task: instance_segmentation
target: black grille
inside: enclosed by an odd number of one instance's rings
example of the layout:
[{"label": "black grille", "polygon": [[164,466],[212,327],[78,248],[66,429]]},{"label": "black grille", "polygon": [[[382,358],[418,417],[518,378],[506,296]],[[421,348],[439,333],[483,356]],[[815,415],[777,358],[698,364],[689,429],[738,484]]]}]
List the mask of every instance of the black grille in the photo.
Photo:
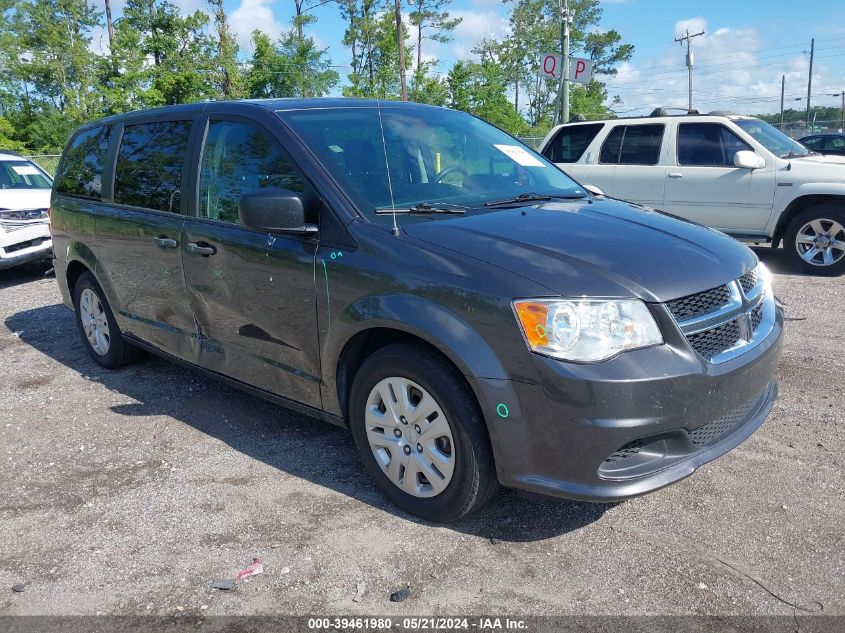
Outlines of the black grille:
[{"label": "black grille", "polygon": [[697,446],[706,445],[716,440],[739,424],[744,421],[758,401],[758,398],[754,398],[738,408],[721,417],[714,420],[696,429],[689,432],[689,436],[692,443]]},{"label": "black grille", "polygon": [[677,299],[667,303],[667,307],[677,320],[682,320],[702,315],[716,310],[726,305],[729,301],[729,291],[727,286],[720,286],[716,288]]},{"label": "black grille", "polygon": [[604,462],[611,463],[629,458],[639,453],[642,446],[642,440],[635,440],[626,444],[609,455]]},{"label": "black grille", "polygon": [[756,269],[755,269],[739,277],[739,282],[742,287],[743,291],[747,294],[756,286],[758,281],[758,277]]},{"label": "black grille", "polygon": [[750,316],[751,320],[751,325],[752,331],[756,331],[761,322],[763,318],[763,308],[762,304],[755,307]]},{"label": "black grille", "polygon": [[740,339],[740,330],[738,322],[734,320],[714,328],[698,333],[689,335],[687,338],[694,349],[701,355],[709,360],[721,353],[737,344]]}]

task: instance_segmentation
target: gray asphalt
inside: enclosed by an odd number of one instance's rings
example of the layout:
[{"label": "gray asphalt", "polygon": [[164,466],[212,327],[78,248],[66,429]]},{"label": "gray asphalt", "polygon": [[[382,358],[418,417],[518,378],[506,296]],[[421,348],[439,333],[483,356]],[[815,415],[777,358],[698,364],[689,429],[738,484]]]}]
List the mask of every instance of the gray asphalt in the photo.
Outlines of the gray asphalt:
[{"label": "gray asphalt", "polygon": [[[102,370],[87,357],[75,330],[72,313],[61,305],[55,282],[34,265],[0,274],[0,614],[448,614],[452,613],[573,614],[845,614],[844,389],[845,277],[832,279],[797,276],[786,270],[781,253],[760,247],[758,254],[776,271],[775,288],[787,311],[784,353],[778,373],[782,393],[765,425],[742,446],[680,483],[649,496],[610,506],[529,499],[505,490],[477,515],[451,527],[428,525],[395,510],[368,482],[345,431],[286,411],[153,357],[118,371]],[[259,556],[266,571],[228,593],[209,588],[212,581],[230,577]],[[411,584],[411,598],[391,604],[389,593]]]}]

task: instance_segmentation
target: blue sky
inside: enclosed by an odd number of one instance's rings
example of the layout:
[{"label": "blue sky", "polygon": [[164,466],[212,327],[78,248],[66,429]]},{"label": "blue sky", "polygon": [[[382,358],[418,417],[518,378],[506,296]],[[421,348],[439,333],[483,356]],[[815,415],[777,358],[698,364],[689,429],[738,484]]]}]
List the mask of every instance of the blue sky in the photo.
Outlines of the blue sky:
[{"label": "blue sky", "polygon": [[[845,90],[845,2],[841,0],[817,0],[807,5],[783,0],[690,2],[662,0],[602,0],[604,13],[599,30],[616,29],[626,42],[634,44],[636,51],[630,63],[621,67],[618,77],[605,77],[610,95],[620,95],[623,104],[613,107],[620,113],[641,113],[658,105],[687,106],[687,80],[683,49],[672,40],[687,27],[692,31],[706,30],[705,36],[694,39],[695,61],[695,106],[701,110],[726,109],[745,112],[773,112],[779,109],[781,75],[786,75],[786,107],[806,108],[806,99],[810,38],[816,37],[816,55],[813,74],[814,105],[839,105],[841,99],[829,95]],[[456,59],[470,58],[473,45],[487,34],[500,38],[507,33],[507,6],[499,0],[453,0],[451,14],[464,20],[455,31],[453,41],[446,44],[427,43],[422,51],[426,57],[439,59],[438,71],[446,73]],[[248,54],[250,32],[257,27],[274,36],[289,28],[294,0],[226,0],[225,5],[234,32],[238,35],[243,53]],[[345,27],[337,8],[330,4],[313,12],[319,21],[309,31],[325,47],[341,75],[348,73],[349,53],[340,43]],[[170,0],[185,10],[205,9],[204,0]]]}]

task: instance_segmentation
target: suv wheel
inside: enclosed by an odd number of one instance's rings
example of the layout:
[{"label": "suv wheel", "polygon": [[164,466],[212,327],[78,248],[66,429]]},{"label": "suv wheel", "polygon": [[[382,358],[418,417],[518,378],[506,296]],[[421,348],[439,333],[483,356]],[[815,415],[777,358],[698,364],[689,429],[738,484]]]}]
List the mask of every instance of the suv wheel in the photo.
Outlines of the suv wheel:
[{"label": "suv wheel", "polygon": [[101,288],[92,274],[84,273],[79,278],[74,288],[74,302],[77,325],[83,341],[90,356],[103,367],[116,368],[130,363],[137,359],[139,350],[125,342],[114,318],[113,314]]},{"label": "suv wheel", "polygon": [[430,521],[447,522],[456,520],[478,509],[491,497],[497,486],[493,461],[485,424],[474,397],[453,367],[428,350],[409,344],[395,344],[378,351],[366,360],[355,377],[350,397],[350,427],[356,448],[367,470],[379,488],[401,509]]},{"label": "suv wheel", "polygon": [[786,232],[785,249],[793,267],[806,273],[820,275],[837,275],[845,271],[845,208],[834,204],[822,204],[799,213],[791,222]]}]

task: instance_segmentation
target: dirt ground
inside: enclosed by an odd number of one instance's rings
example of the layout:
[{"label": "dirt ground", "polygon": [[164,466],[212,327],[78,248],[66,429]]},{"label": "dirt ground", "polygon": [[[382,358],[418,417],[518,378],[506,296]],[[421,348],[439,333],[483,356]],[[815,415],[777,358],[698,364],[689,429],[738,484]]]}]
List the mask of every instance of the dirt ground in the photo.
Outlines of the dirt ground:
[{"label": "dirt ground", "polygon": [[[611,506],[529,499],[505,490],[476,516],[449,527],[430,525],[397,511],[369,484],[345,431],[286,411],[154,357],[118,371],[103,370],[89,359],[79,341],[71,311],[61,305],[55,281],[33,265],[0,274],[0,614],[456,614],[761,614],[790,616],[816,612],[845,615],[845,352],[845,277],[831,279],[800,276],[787,272],[780,252],[761,247],[757,252],[776,272],[775,289],[787,310],[784,352],[779,371],[780,397],[765,425],[742,446],[680,483],[646,497]],[[266,571],[228,593],[209,588],[251,562],[261,557]],[[388,601],[389,593],[411,583],[411,597],[401,604]]]}]

